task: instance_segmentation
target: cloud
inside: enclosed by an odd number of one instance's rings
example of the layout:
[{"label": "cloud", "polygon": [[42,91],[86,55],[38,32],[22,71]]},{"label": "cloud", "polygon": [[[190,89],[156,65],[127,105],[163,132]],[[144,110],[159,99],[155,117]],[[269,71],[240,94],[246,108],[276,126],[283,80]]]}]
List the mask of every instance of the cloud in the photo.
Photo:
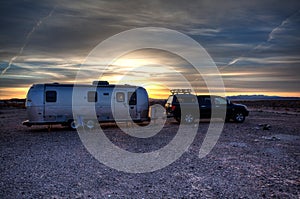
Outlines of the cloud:
[{"label": "cloud", "polygon": [[269,42],[275,38],[277,34],[280,34],[285,31],[285,26],[289,25],[289,23],[293,23],[293,21],[295,17],[299,17],[300,11],[299,9],[298,11],[297,11],[293,14],[281,22],[281,24],[273,29],[270,33],[268,37],[268,40],[267,41]]},{"label": "cloud", "polygon": [[[12,85],[17,86],[23,82],[30,84],[41,80],[66,82],[74,80],[80,64],[93,48],[102,41],[109,37],[122,31],[138,27],[157,26],[177,30],[190,36],[204,47],[224,73],[233,70],[241,71],[255,65],[251,70],[263,69],[267,71],[278,71],[284,75],[284,79],[295,79],[295,65],[299,64],[300,41],[299,34],[299,15],[300,1],[283,2],[265,1],[243,1],[238,3],[230,0],[223,3],[219,1],[192,1],[188,3],[181,1],[127,1],[123,2],[111,1],[71,1],[64,0],[27,2],[23,1],[13,0],[1,3],[0,14],[0,27],[6,27],[0,30],[0,49],[1,72],[1,87]],[[176,70],[193,80],[194,76],[189,71],[189,65],[182,60],[173,57],[161,52],[159,57],[153,52],[131,54],[131,59],[143,59],[152,64],[171,66]],[[259,86],[249,79],[255,80],[255,75],[228,76],[224,77],[227,82],[232,78],[240,78],[239,83],[245,77],[245,88],[249,80],[251,86]],[[123,75],[125,65],[118,64],[106,72],[110,77]],[[86,74],[96,69],[101,70],[102,66],[100,62],[98,65],[85,66]],[[177,86],[171,73],[157,74],[160,78],[166,78]],[[282,86],[275,83],[273,84],[280,89],[290,85],[294,89],[296,86],[281,81]],[[131,72],[132,76],[146,75],[139,72]],[[281,77],[277,75],[272,77],[279,82]],[[43,79],[35,78],[29,76],[43,77]],[[155,74],[148,73],[153,79]],[[158,58],[160,62],[153,62]],[[227,65],[231,67],[221,68]],[[238,79],[232,79],[234,83]],[[260,80],[261,87],[264,85]],[[159,81],[158,77],[154,80]]]},{"label": "cloud", "polygon": [[[289,35],[287,32],[291,31],[287,28],[288,25],[290,29],[296,29],[297,31],[298,36],[298,32],[297,22],[299,22],[300,16],[300,10],[298,10],[290,16],[282,21],[280,25],[272,29],[272,30],[268,35],[268,39],[265,41],[263,41],[247,52],[237,58],[234,59],[229,62],[226,67],[230,66],[237,63],[241,61],[254,61],[258,63],[262,63],[266,62],[267,64],[272,63],[299,63],[299,57],[296,57],[296,60],[288,60],[284,59],[281,61],[277,59],[281,57],[279,56],[276,57],[278,58],[274,58],[273,61],[268,58],[263,59],[257,58],[252,58],[246,57],[252,54],[253,54],[257,51],[269,49],[271,46],[270,42],[273,40],[279,35],[284,33]],[[279,43],[277,43],[277,49],[281,47],[280,45],[286,45],[283,43],[288,41],[285,39]],[[296,45],[300,42],[298,41],[296,39]],[[300,39],[299,35],[298,40]],[[296,37],[291,37],[294,38]],[[292,42],[294,41],[289,41]]]},{"label": "cloud", "polygon": [[18,53],[16,54],[18,55],[13,56],[10,60],[6,68],[1,72],[0,77],[4,75],[9,68],[10,68],[12,64],[18,57],[19,56],[23,53],[24,49],[27,45],[32,35],[36,30],[43,22],[45,20],[50,17],[51,17],[52,13],[53,15],[54,7],[49,13],[48,15],[40,19],[32,28],[30,32],[28,32],[27,36],[26,34],[26,39],[22,46],[21,47]]},{"label": "cloud", "polygon": [[194,35],[209,36],[216,36],[216,34],[217,34],[222,30],[218,29],[204,28],[198,28],[196,29],[192,28],[185,32],[185,33],[190,35]]},{"label": "cloud", "polygon": [[278,56],[274,57],[240,57],[231,61],[228,65],[232,65],[238,62],[249,63],[254,63],[267,66],[265,65],[284,64],[300,64],[300,57],[298,56]]}]

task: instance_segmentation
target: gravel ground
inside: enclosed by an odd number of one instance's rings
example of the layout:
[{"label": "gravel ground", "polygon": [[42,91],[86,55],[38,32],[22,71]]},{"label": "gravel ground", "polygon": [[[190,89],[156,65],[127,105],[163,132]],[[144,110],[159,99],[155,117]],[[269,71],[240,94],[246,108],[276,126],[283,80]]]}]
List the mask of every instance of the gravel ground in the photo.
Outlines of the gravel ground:
[{"label": "gravel ground", "polygon": [[[243,124],[226,123],[220,138],[213,150],[203,159],[198,158],[199,149],[208,127],[209,123],[205,121],[200,123],[197,135],[188,151],[172,164],[160,170],[148,173],[134,174],[118,171],[110,168],[99,162],[89,154],[81,142],[77,133],[59,126],[53,126],[50,133],[45,126],[36,126],[29,128],[21,125],[22,121],[26,119],[25,109],[0,109],[0,131],[1,163],[0,168],[1,180],[0,198],[300,198],[300,116],[296,114],[283,114],[253,111]],[[179,125],[169,118],[162,131],[153,137],[145,139],[129,137],[113,124],[107,124],[103,125],[106,135],[117,145],[129,151],[140,152],[155,150],[167,144],[176,134]]]}]

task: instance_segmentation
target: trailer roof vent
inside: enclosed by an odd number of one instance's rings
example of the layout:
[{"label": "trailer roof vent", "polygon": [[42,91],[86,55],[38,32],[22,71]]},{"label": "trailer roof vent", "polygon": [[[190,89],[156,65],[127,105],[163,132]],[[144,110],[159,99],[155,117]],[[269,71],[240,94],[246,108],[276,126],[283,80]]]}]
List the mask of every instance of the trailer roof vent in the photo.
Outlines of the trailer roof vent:
[{"label": "trailer roof vent", "polygon": [[93,81],[93,85],[96,86],[105,86],[109,85],[109,82],[107,81]]}]

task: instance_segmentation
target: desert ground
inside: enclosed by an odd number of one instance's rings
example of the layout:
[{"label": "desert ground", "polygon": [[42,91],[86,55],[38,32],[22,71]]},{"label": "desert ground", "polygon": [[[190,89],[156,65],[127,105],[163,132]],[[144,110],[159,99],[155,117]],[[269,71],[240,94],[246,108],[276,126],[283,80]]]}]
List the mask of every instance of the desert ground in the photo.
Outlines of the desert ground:
[{"label": "desert ground", "polygon": [[[231,122],[226,123],[219,139],[212,151],[206,157],[199,159],[198,154],[209,125],[209,121],[201,121],[195,139],[187,151],[178,159],[167,167],[152,172],[135,174],[119,171],[106,166],[98,161],[87,151],[76,132],[60,126],[52,126],[49,132],[46,126],[34,126],[29,128],[21,124],[26,118],[26,110],[21,108],[13,108],[5,107],[0,109],[0,145],[1,149],[0,180],[0,198],[300,198],[300,115],[298,110],[289,108],[277,109],[253,106],[245,122],[240,124]],[[113,143],[129,151],[138,152],[155,150],[169,143],[175,135],[179,126],[173,119],[168,118],[162,131],[150,138],[135,138],[123,133],[114,123],[101,125],[106,135]]]}]

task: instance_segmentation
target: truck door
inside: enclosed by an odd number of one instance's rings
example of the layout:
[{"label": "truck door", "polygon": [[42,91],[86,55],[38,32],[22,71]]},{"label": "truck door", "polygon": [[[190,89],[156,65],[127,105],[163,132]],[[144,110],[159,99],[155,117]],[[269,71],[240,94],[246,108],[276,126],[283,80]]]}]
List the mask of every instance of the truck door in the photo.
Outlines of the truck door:
[{"label": "truck door", "polygon": [[206,97],[202,97],[199,99],[198,97],[198,102],[201,104],[199,104],[200,106],[200,117],[203,118],[211,118],[211,99],[208,95],[207,97],[205,96]]},{"label": "truck door", "polygon": [[213,103],[216,113],[215,113],[218,118],[220,117],[221,118],[225,117],[225,114],[223,113],[226,113],[227,105],[227,100],[225,98],[217,96],[213,97]]}]

